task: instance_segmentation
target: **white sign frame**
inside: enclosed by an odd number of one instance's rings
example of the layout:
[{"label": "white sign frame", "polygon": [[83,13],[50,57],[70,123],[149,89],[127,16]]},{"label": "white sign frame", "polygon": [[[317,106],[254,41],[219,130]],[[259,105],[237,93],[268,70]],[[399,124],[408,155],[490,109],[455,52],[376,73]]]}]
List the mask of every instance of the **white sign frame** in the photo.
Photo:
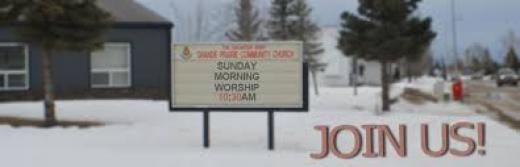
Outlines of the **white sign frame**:
[{"label": "white sign frame", "polygon": [[[308,68],[304,61],[303,50],[303,46],[302,42],[293,41],[283,42],[274,42],[271,41],[267,42],[233,42],[211,43],[183,43],[175,44],[172,48],[171,55],[169,59],[170,66],[169,70],[170,84],[169,83],[170,90],[169,92],[170,96],[169,105],[171,111],[222,111],[226,112],[245,111],[279,111],[300,112],[304,112],[308,111],[309,102],[308,99]],[[183,105],[175,104],[175,84],[176,75],[175,66],[176,57],[174,49],[178,46],[195,45],[285,45],[296,45],[298,49],[297,52],[299,52],[299,61],[301,64],[298,68],[298,72],[302,72],[301,77],[297,80],[300,80],[298,84],[300,84],[299,97],[297,98],[301,99],[298,104],[275,105],[267,104],[259,105],[261,104],[237,104],[229,105],[231,104],[223,105]]]}]

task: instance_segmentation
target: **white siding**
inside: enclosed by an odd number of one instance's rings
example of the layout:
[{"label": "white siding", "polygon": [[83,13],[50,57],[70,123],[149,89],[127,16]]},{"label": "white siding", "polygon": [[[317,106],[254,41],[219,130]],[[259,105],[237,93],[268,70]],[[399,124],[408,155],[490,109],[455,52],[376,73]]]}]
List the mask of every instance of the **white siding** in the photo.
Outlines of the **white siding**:
[{"label": "white siding", "polygon": [[364,65],[365,67],[364,75],[361,76],[360,74],[358,83],[365,85],[367,85],[376,86],[381,84],[381,67],[379,63],[371,61],[369,62],[362,60],[360,60],[358,64],[359,65]]},{"label": "white siding", "polygon": [[323,47],[325,51],[323,54],[323,62],[327,63],[327,67],[320,77],[322,87],[323,86],[335,87],[340,86],[349,86],[349,75],[351,70],[350,67],[350,59],[344,56],[341,51],[337,49],[337,40],[339,36],[336,28],[331,28],[329,29],[324,29],[322,33],[322,37],[321,42],[323,43]]},{"label": "white siding", "polygon": [[[337,49],[337,39],[339,38],[338,29],[336,28],[324,28],[322,34],[321,41],[325,50],[323,57],[323,61],[328,64],[325,72],[320,75],[320,82],[322,86],[332,87],[345,86],[350,86],[350,75],[352,72],[352,65],[351,58],[345,57],[339,49]],[[379,63],[375,62],[367,62],[363,60],[359,60],[359,65],[365,66],[364,75],[358,78],[358,83],[365,85],[380,85],[380,67]]]}]

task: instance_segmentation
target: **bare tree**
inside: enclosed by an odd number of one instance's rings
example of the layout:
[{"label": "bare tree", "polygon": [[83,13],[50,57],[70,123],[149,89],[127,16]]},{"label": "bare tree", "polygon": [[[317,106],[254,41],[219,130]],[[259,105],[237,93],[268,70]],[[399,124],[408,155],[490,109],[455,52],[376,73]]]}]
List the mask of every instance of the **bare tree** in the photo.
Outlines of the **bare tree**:
[{"label": "bare tree", "polygon": [[472,72],[479,72],[482,68],[482,60],[486,53],[487,52],[485,47],[477,43],[476,43],[467,48],[464,53],[464,58],[463,62],[464,66],[464,69],[468,69]]},{"label": "bare tree", "polygon": [[[506,32],[500,39],[502,46],[503,47],[500,54],[505,61],[507,55],[512,49],[515,50],[520,48],[520,37],[518,36],[517,35],[514,30],[510,30]],[[506,63],[508,62],[503,62]]]},{"label": "bare tree", "polygon": [[402,67],[399,69],[404,72],[409,83],[410,83],[415,79],[418,77],[422,76],[429,72],[433,66],[434,62],[433,57],[433,53],[431,49],[427,49],[422,53],[421,53],[417,56],[416,56],[412,59],[404,58],[401,62]]},{"label": "bare tree", "polygon": [[434,58],[433,51],[430,49],[429,49],[421,55],[420,59],[419,59],[416,61],[411,63],[411,74],[412,78],[415,78],[420,77],[428,73],[434,65],[434,63],[433,56]]},{"label": "bare tree", "polygon": [[488,48],[477,43],[475,43],[466,49],[464,55],[464,63],[463,63],[466,69],[470,69],[469,70],[474,73],[477,72],[484,72],[484,74],[488,75],[494,73],[498,70],[498,66],[496,62],[491,58],[491,54]]},{"label": "bare tree", "polygon": [[176,32],[175,37],[176,41],[185,42],[210,41],[219,41],[225,39],[224,33],[233,22],[233,7],[231,3],[223,3],[206,0],[197,0],[195,6],[188,8],[184,6],[181,8],[174,2],[170,2],[170,7],[173,11],[173,19],[176,23]]},{"label": "bare tree", "polygon": [[513,30],[509,30],[503,37],[502,35],[501,42],[502,44],[504,48],[503,48],[506,52],[510,50],[512,48],[516,48],[520,47],[520,37],[517,36]]},{"label": "bare tree", "polygon": [[398,63],[402,65],[400,69],[400,70],[404,71],[408,80],[408,82],[412,82],[413,80],[426,74],[430,72],[434,66],[435,63],[433,57],[433,53],[431,49],[427,49],[426,51],[418,56],[414,59],[403,59],[401,63]]}]

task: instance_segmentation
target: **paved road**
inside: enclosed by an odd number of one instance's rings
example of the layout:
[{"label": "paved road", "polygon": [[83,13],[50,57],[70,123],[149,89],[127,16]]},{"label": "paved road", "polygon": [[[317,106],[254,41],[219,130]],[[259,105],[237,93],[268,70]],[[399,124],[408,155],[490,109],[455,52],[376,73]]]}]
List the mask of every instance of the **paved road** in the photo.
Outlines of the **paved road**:
[{"label": "paved road", "polygon": [[494,110],[500,114],[508,117],[514,121],[520,121],[520,87],[507,86],[501,87],[497,87],[494,81],[464,81],[465,88],[466,102],[473,104],[478,104],[483,105]]}]

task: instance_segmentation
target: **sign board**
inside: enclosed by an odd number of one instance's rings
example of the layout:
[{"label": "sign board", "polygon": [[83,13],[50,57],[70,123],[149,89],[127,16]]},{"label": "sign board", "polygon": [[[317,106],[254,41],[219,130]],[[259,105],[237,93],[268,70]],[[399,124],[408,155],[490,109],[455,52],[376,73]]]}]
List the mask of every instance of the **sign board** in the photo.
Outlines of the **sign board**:
[{"label": "sign board", "polygon": [[302,42],[252,42],[248,43],[176,44],[173,48],[173,53],[171,61],[171,91],[170,106],[173,111],[209,110],[214,111],[260,110],[306,111],[308,107],[307,68],[303,63]]}]

